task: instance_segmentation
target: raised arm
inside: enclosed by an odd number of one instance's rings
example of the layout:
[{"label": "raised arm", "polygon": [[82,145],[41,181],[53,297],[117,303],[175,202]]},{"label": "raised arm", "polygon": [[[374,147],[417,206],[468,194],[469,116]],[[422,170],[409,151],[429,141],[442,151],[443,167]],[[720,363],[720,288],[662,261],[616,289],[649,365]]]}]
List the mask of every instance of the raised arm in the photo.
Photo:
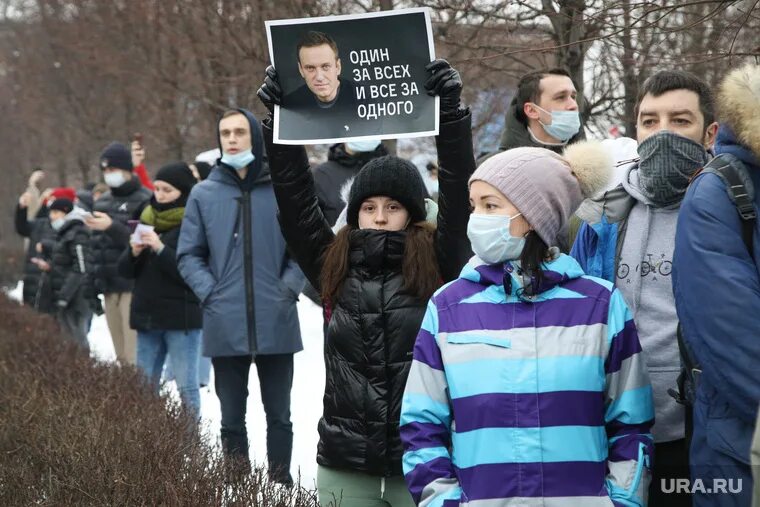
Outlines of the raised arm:
[{"label": "raised arm", "polygon": [[[323,254],[334,239],[334,235],[318,204],[313,177],[305,149],[301,146],[280,145],[273,142],[272,119],[271,114],[263,123],[263,131],[272,180],[279,211],[280,226],[290,251],[311,284],[318,290],[320,289],[319,279],[323,263]],[[281,92],[274,67],[267,68],[267,78],[257,94],[271,112],[275,104],[280,104]]]},{"label": "raised arm", "polygon": [[470,213],[468,181],[476,166],[472,145],[471,116],[469,109],[462,106],[460,98],[463,84],[459,73],[445,60],[439,59],[430,63],[426,68],[432,75],[424,85],[429,95],[440,96],[440,124],[439,135],[435,138],[439,162],[439,188],[436,248],[440,272],[445,283],[455,279],[472,254],[467,234],[467,225]]}]

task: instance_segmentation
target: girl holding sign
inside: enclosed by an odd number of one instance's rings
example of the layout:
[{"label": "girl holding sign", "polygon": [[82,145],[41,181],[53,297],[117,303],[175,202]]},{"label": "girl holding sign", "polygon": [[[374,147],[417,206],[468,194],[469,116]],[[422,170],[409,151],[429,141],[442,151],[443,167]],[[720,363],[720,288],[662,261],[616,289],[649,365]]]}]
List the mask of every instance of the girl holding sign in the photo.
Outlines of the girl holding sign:
[{"label": "girl holding sign", "polygon": [[[306,151],[303,147],[273,144],[272,115],[264,122],[264,134],[283,233],[293,254],[312,285],[322,293],[324,306],[326,383],[323,416],[319,423],[318,470],[317,483],[321,505],[337,501],[344,506],[408,506],[415,505],[403,480],[401,457],[403,453],[399,425],[402,395],[411,364],[414,342],[429,298],[443,282],[454,279],[471,254],[465,230],[469,213],[467,181],[474,168],[470,111],[460,105],[461,77],[445,60],[436,60],[426,67],[431,74],[425,86],[429,94],[440,96],[440,135],[435,139],[440,162],[437,228],[429,219],[435,214],[425,199],[425,185],[416,167],[408,161],[391,155],[371,160],[362,168],[351,186],[346,216],[348,224],[334,234],[318,205]],[[275,70],[270,67],[259,96],[270,111],[282,100]]]}]

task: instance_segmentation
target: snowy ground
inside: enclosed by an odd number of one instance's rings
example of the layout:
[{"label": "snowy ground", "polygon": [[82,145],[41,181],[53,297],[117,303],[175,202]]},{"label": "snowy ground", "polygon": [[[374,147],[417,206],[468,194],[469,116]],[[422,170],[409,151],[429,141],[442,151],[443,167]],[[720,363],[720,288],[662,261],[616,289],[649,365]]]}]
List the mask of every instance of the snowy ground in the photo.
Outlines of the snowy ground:
[{"label": "snowy ground", "polygon": [[[291,409],[294,436],[291,474],[295,478],[300,474],[302,487],[315,488],[316,473],[317,423],[322,411],[322,399],[324,388],[323,338],[321,308],[302,296],[298,306],[298,311],[305,350],[295,355],[294,376]],[[266,425],[257,376],[253,370],[249,377],[249,393],[247,423],[252,461],[266,464]],[[209,387],[201,389],[201,403],[202,423],[209,439],[218,444],[221,417],[219,403],[213,388],[213,370]],[[116,357],[104,316],[94,318],[89,338],[92,354],[101,361],[112,361]],[[8,293],[15,300],[21,300],[21,283]],[[173,382],[168,385],[176,393]]]}]

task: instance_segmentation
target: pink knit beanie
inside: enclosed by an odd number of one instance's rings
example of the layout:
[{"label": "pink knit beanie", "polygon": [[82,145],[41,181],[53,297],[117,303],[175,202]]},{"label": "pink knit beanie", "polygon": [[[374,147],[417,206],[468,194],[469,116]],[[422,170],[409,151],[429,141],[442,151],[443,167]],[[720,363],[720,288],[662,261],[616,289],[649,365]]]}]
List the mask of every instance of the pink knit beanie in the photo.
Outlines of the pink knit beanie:
[{"label": "pink knit beanie", "polygon": [[488,159],[474,172],[469,181],[483,181],[497,188],[521,213],[542,240],[549,246],[557,246],[557,235],[564,228],[583,200],[603,188],[609,178],[613,164],[612,158],[597,141],[572,144],[561,156],[547,149],[528,147],[507,150]]}]

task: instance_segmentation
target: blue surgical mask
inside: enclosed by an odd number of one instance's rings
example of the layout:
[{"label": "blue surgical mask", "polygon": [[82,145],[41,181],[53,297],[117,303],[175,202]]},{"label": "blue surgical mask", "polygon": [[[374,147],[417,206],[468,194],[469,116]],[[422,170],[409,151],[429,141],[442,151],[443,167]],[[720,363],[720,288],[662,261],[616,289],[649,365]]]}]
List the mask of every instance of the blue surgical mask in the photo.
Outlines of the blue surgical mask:
[{"label": "blue surgical mask", "polygon": [[579,132],[581,126],[580,121],[580,116],[578,111],[548,111],[534,104],[535,107],[546,113],[551,115],[552,119],[552,123],[548,125],[544,124],[539,120],[545,132],[556,139],[562,142],[567,142]]},{"label": "blue surgical mask", "polygon": [[525,244],[525,237],[514,237],[509,232],[511,221],[521,215],[520,213],[511,217],[500,215],[473,214],[469,218],[467,233],[474,253],[487,264],[498,264],[510,260],[519,259]]},{"label": "blue surgical mask", "polygon": [[346,142],[346,146],[353,152],[371,152],[375,150],[380,145],[381,141],[380,139],[370,139],[366,140],[358,140]]},{"label": "blue surgical mask", "polygon": [[221,159],[221,162],[233,168],[238,171],[243,169],[256,159],[253,154],[251,149],[247,149],[249,150],[239,152],[235,154],[224,153]]},{"label": "blue surgical mask", "polygon": [[59,218],[50,222],[52,228],[56,231],[60,230],[64,224],[65,222],[65,218]]}]

